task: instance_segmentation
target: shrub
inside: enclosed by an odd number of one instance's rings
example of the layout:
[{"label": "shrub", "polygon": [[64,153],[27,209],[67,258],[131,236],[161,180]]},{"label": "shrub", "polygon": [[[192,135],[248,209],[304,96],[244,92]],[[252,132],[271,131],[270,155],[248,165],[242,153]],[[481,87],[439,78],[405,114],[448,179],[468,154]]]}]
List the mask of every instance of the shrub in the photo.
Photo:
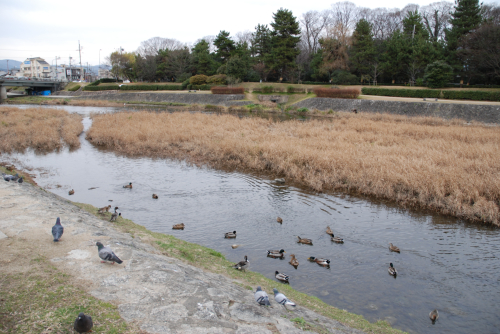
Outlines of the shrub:
[{"label": "shrub", "polygon": [[68,91],[69,91],[73,92],[78,90],[78,88],[79,90],[81,86],[79,85],[75,85],[75,86],[68,89]]},{"label": "shrub", "polygon": [[189,79],[189,83],[193,85],[203,85],[207,83],[207,81],[208,77],[205,75],[195,75]]},{"label": "shrub", "polygon": [[144,91],[146,90],[150,91],[153,90],[157,90],[157,86],[159,85],[123,85],[119,88],[122,90],[140,90]]},{"label": "shrub", "polygon": [[448,99],[470,100],[487,101],[500,101],[500,92],[476,91],[449,91],[447,90],[442,92],[443,94],[443,98]]},{"label": "shrub", "polygon": [[308,112],[308,109],[304,107],[305,108],[301,108],[297,109],[297,112],[299,112],[303,113]]},{"label": "shrub", "polygon": [[182,90],[182,86],[180,85],[158,85],[157,88],[157,90]]},{"label": "shrub", "polygon": [[189,89],[188,86],[189,84],[190,86],[190,78],[186,79],[186,80],[182,82],[181,87],[184,91],[184,89]]},{"label": "shrub", "polygon": [[423,78],[420,78],[416,79],[416,86],[424,86],[424,82]]},{"label": "shrub", "polygon": [[264,93],[273,93],[274,89],[273,86],[264,86],[262,87],[261,88],[261,92]]},{"label": "shrub", "polygon": [[440,90],[422,89],[392,89],[378,88],[362,87],[362,94],[369,95],[385,96],[402,97],[428,98],[440,98]]},{"label": "shrub", "polygon": [[83,90],[88,91],[95,91],[112,90],[120,90],[120,87],[117,85],[110,85],[108,86],[85,86]]},{"label": "shrub", "polygon": [[212,85],[205,84],[203,85],[190,85],[192,84],[188,85],[188,89],[197,90],[210,90],[212,86]]},{"label": "shrub", "polygon": [[217,74],[219,75],[215,75],[208,77],[207,82],[209,84],[226,85],[227,83],[227,76],[224,74]]},{"label": "shrub", "polygon": [[242,87],[222,87],[218,86],[216,87],[212,87],[211,90],[212,94],[244,94],[244,88]]},{"label": "shrub", "polygon": [[313,92],[318,96],[316,97],[337,98],[355,99],[359,96],[360,92],[358,89],[352,88],[341,89],[331,88],[314,88]]},{"label": "shrub", "polygon": [[453,68],[444,61],[436,61],[426,66],[424,78],[427,83],[428,87],[433,88],[440,88],[445,87],[452,77],[453,73]]},{"label": "shrub", "polygon": [[112,83],[117,82],[117,80],[113,78],[103,78],[99,80],[102,83]]},{"label": "shrub", "polygon": [[331,83],[334,84],[348,85],[355,84],[359,83],[358,77],[355,75],[350,73],[350,72],[343,70],[337,70],[333,72],[331,79]]}]

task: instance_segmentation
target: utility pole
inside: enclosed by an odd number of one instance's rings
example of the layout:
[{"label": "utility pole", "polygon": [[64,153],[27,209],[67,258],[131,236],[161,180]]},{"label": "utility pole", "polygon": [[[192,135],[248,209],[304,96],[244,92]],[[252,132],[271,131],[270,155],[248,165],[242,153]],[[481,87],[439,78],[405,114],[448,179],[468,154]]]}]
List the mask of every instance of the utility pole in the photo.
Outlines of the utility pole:
[{"label": "utility pole", "polygon": [[79,43],[79,50],[78,48],[79,53],[80,67],[80,81],[82,81],[82,77],[83,71],[81,60],[81,51],[82,47],[80,45],[80,40],[78,41]]},{"label": "utility pole", "polygon": [[55,57],[56,65],[56,69],[55,76],[56,82],[58,78],[57,65],[57,60],[61,58],[57,56]]},{"label": "utility pole", "polygon": [[9,75],[9,69],[8,64],[9,60],[7,60],[7,75]]},{"label": "utility pole", "polygon": [[98,69],[97,78],[100,79],[100,73],[99,75],[100,67],[100,53],[102,50],[101,48],[99,51],[99,65]]},{"label": "utility pole", "polygon": [[69,57],[70,72],[70,76],[69,81],[71,82],[73,80],[72,77],[72,72],[71,63],[72,57]]}]

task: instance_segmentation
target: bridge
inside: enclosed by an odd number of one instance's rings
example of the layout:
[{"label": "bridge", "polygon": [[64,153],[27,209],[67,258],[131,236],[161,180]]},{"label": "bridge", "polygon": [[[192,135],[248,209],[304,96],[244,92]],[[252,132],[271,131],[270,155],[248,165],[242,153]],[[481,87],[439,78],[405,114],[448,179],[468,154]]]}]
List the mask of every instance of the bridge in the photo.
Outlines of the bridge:
[{"label": "bridge", "polygon": [[13,87],[27,87],[31,89],[35,92],[50,90],[52,92],[59,90],[59,87],[61,83],[60,81],[52,80],[39,80],[32,78],[24,78],[20,79],[16,78],[0,78],[0,103],[7,98],[6,86]]}]

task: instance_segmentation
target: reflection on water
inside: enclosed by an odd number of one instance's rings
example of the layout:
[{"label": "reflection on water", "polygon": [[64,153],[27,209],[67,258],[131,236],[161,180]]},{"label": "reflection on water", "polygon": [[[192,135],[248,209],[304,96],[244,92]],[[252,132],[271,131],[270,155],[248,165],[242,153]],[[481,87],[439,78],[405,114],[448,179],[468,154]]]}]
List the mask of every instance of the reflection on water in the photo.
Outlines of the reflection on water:
[{"label": "reflection on water", "polygon": [[[2,155],[1,159],[34,168],[38,184],[63,197],[101,207],[110,204],[119,206],[124,216],[154,231],[165,233],[218,250],[235,263],[248,254],[251,270],[257,271],[272,279],[276,270],[290,275],[290,284],[296,289],[315,296],[336,307],[363,315],[371,321],[386,319],[396,328],[419,333],[499,333],[500,263],[497,257],[500,246],[500,229],[461,222],[452,218],[418,212],[408,212],[386,203],[366,200],[345,195],[317,194],[289,185],[279,185],[258,175],[225,172],[189,166],[182,162],[144,158],[132,159],[94,148],[81,135],[82,146],[79,150],[39,155],[33,153]],[[112,112],[121,109],[111,108],[65,107],[66,110],[87,115],[91,112]],[[266,249],[286,249],[286,260],[266,258]],[[308,256],[331,258],[331,265],[329,269],[307,261]],[[334,244],[324,230],[328,224],[337,236],[345,238],[345,244]],[[427,315],[435,308],[439,310],[440,318],[434,326]],[[386,271],[391,261],[398,271],[397,279],[392,278]],[[298,236],[313,239],[314,246],[295,243]],[[300,263],[296,270],[288,263],[290,254],[295,254]],[[223,239],[223,232],[237,230],[237,239]],[[388,250],[389,241],[401,249],[401,255]],[[185,230],[171,230],[172,224],[185,223]],[[121,187],[133,181],[132,191]],[[87,116],[83,121],[86,129],[91,125]],[[75,189],[75,196],[67,196],[70,188]],[[283,218],[283,225],[276,222],[277,215]],[[160,195],[158,201],[151,198],[152,193]],[[230,247],[235,243],[242,245],[235,250]]]}]

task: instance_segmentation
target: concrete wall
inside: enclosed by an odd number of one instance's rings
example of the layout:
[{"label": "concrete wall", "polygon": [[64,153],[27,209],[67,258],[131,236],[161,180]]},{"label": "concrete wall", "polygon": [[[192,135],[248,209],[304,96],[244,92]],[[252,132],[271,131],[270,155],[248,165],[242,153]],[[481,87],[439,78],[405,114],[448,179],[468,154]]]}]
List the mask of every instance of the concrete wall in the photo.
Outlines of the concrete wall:
[{"label": "concrete wall", "polygon": [[355,109],[359,112],[387,113],[411,116],[428,116],[439,117],[447,119],[462,119],[468,121],[475,121],[500,124],[500,105],[486,105],[443,103],[419,102],[384,101],[378,100],[361,100],[322,98],[310,98],[297,103],[294,105],[300,108],[304,107],[309,109],[343,111],[351,111]]},{"label": "concrete wall", "polygon": [[84,92],[76,99],[110,100],[108,101],[121,101],[125,102],[129,101],[156,102],[166,102],[190,104],[202,104],[223,105],[227,106],[234,105],[250,104],[250,101],[237,101],[245,99],[243,94],[225,95],[226,94],[217,95],[198,93],[143,93],[127,92],[121,93],[115,92],[111,93],[102,91],[97,94],[93,92]]}]

